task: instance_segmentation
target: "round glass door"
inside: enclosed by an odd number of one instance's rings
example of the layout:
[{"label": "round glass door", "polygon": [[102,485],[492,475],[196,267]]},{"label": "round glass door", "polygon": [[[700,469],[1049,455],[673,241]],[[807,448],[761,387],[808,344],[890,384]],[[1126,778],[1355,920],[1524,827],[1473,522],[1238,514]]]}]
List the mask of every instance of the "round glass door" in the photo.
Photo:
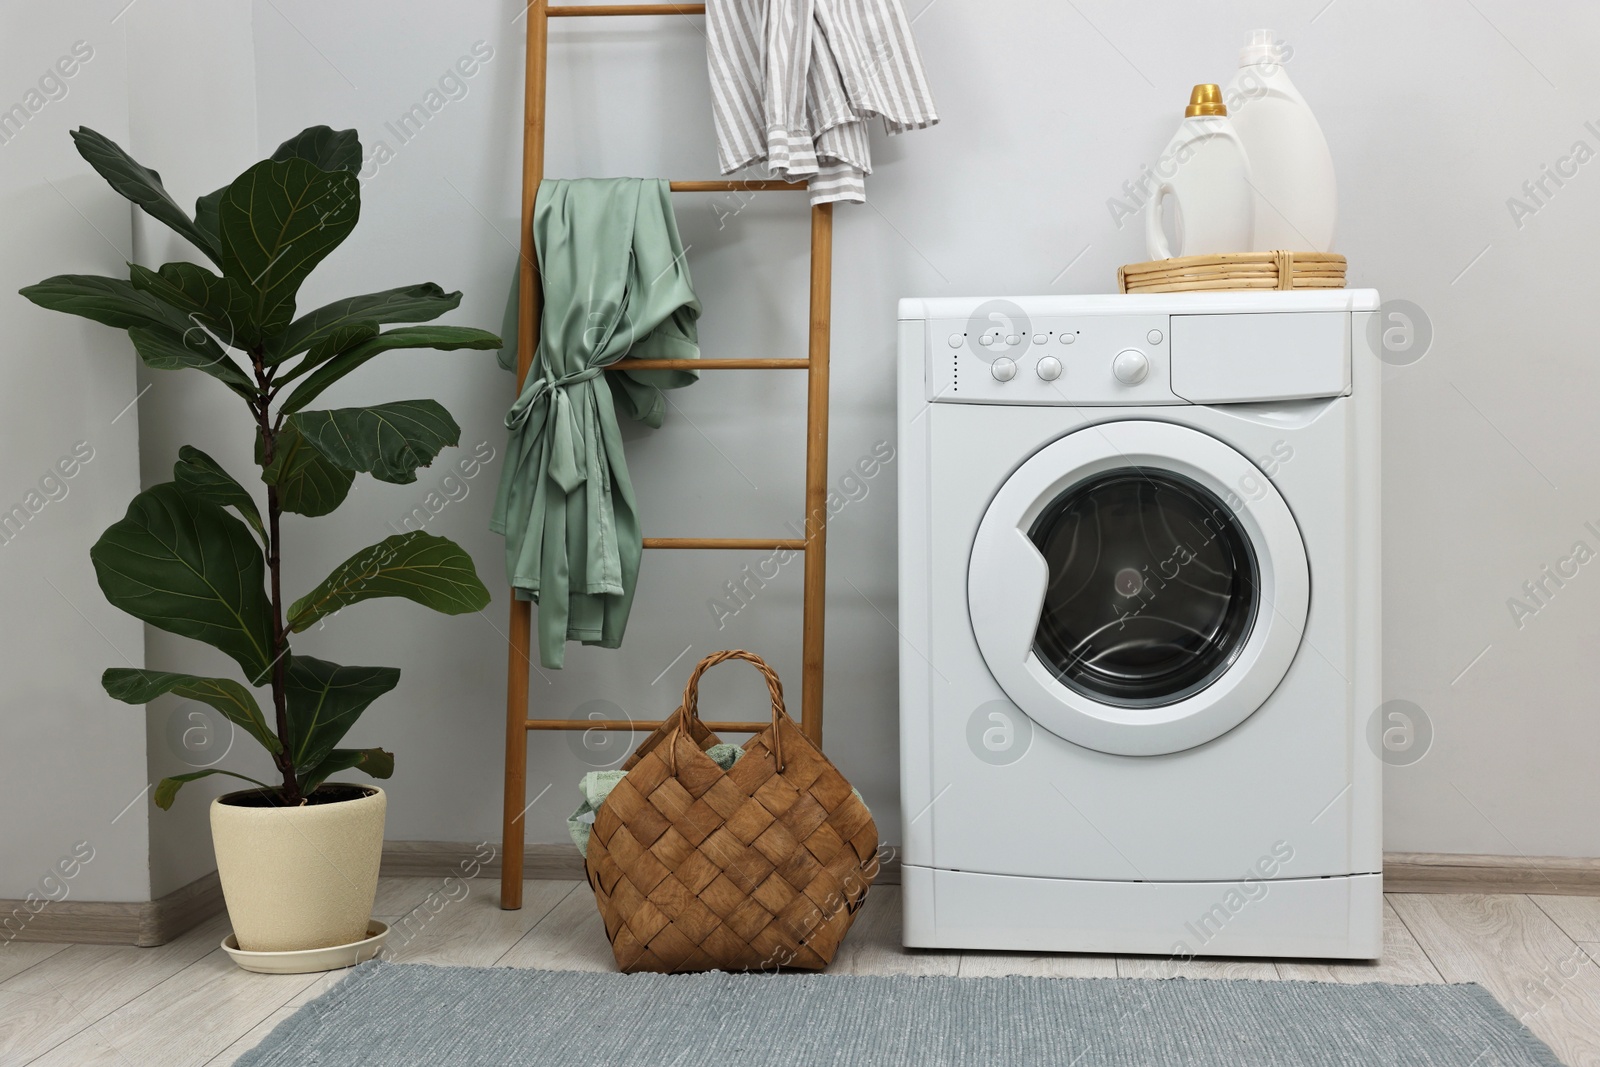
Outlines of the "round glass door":
[{"label": "round glass door", "polygon": [[1166,470],[1127,468],[1101,474],[1069,488],[1044,508],[1027,534],[1047,563],[1049,575],[1034,642],[1034,653],[1062,684],[1100,701],[1126,707],[1153,707],[1180,701],[1204,689],[1229,668],[1248,640],[1259,605],[1257,563],[1247,535],[1221,500],[1196,482]]},{"label": "round glass door", "polygon": [[[1311,581],[1304,543],[1288,504],[1252,462],[1233,447],[1193,428],[1145,419],[1099,423],[1058,438],[1031,455],[999,485],[974,534],[968,566],[967,603],[973,635],[991,674],[1010,700],[1036,723],[1069,742],[1119,756],[1161,755],[1202,745],[1237,726],[1262,706],[1293,664],[1307,620]],[[1230,486],[1263,483],[1265,488],[1248,503],[1229,496]]]}]

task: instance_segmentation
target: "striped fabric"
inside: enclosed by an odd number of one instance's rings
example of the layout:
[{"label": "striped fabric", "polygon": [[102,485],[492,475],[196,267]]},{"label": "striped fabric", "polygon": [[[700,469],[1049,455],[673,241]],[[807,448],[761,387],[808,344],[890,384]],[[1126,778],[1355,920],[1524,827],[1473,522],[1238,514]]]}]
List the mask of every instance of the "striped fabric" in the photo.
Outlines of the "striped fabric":
[{"label": "striped fabric", "polygon": [[865,200],[864,176],[872,171],[865,120],[881,115],[890,134],[931,126],[938,121],[926,76],[900,0],[707,0],[708,62],[722,173],[729,174],[765,160],[773,177],[794,181],[807,179],[812,203]]}]

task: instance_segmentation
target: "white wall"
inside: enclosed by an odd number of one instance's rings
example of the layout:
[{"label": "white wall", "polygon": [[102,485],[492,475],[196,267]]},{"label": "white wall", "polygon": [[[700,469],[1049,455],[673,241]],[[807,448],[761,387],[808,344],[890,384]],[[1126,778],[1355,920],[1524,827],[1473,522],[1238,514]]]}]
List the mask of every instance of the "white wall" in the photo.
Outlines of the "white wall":
[{"label": "white wall", "polygon": [[[398,4],[376,21],[368,10],[276,2],[255,9],[262,148],[310,122],[359,127],[369,147],[382,138],[396,153],[363,183],[362,226],[312,279],[304,304],[342,293],[431,280],[468,294],[454,321],[499,328],[517,254],[523,28],[520,3]],[[312,650],[343,662],[400,664],[407,669],[399,691],[369,713],[357,729],[361,742],[393,747],[399,763],[392,785],[390,834],[396,837],[498,840],[507,613],[501,540],[485,530],[503,454],[427,527],[467,544],[497,599],[483,617],[441,618],[406,605],[354,608],[309,641]],[[777,534],[802,517],[804,379],[787,375],[724,375],[673,395],[667,426],[655,433],[628,427],[630,467],[651,534]],[[568,23],[553,28],[549,174],[716,175],[700,20],[670,19],[629,27]],[[718,648],[744,646],[767,654],[798,698],[800,574],[795,566],[719,633],[707,604],[752,556],[648,555],[628,636],[620,652],[570,647],[565,670],[534,674],[534,709],[539,715],[568,716],[589,701],[604,701],[640,719],[671,711],[695,659]],[[893,468],[842,514],[832,533],[828,744],[880,814],[891,839],[896,830],[894,632],[879,613],[893,617]],[[720,228],[709,197],[686,198],[677,206],[697,285],[707,306],[701,329],[705,355],[804,353],[808,216],[803,200],[778,193],[762,197]],[[836,480],[879,440],[892,440],[890,323],[896,291],[875,289],[863,256],[884,257],[891,272],[909,266],[868,211],[840,212],[833,475]],[[415,396],[438,396],[461,422],[465,447],[488,441],[501,454],[512,381],[488,353],[416,353],[365,369],[328,395],[328,405]],[[360,491],[334,517],[290,526],[296,588],[309,584],[355,548],[382,535],[439,484],[442,467],[405,488],[362,481]],[[530,797],[554,783],[528,815],[531,840],[564,841],[564,816],[575,806],[579,735],[539,734],[531,740]],[[387,128],[480,40],[495,51],[461,99],[452,101],[404,146]],[[731,666],[707,687],[706,707],[738,695],[741,714],[761,714],[763,688]],[[928,284],[908,276],[904,292]]]},{"label": "white wall", "polygon": [[[869,204],[837,211],[833,479],[892,431],[893,310],[902,294],[1108,291],[1118,264],[1143,258],[1137,225],[1113,226],[1107,202],[1166,141],[1194,82],[1227,79],[1250,28],[1269,24],[1295,49],[1289,70],[1322,117],[1343,179],[1341,243],[1356,283],[1423,306],[1437,337],[1423,361],[1387,372],[1387,695],[1423,706],[1437,734],[1423,761],[1388,771],[1388,847],[1412,850],[1600,854],[1600,786],[1592,770],[1600,723],[1589,710],[1600,658],[1584,654],[1600,621],[1600,578],[1579,577],[1519,632],[1504,602],[1543,565],[1568,552],[1585,519],[1600,519],[1600,476],[1585,444],[1599,394],[1585,331],[1600,174],[1581,173],[1518,231],[1504,201],[1580,137],[1600,149],[1600,136],[1585,130],[1597,15],[1592,5],[1442,7],[1369,2],[1121,5],[908,0],[944,117],[940,127],[879,144]],[[514,254],[521,54],[519,1],[355,8],[282,1],[256,7],[262,145],[314,120],[358,125],[370,141],[479,38],[497,49],[489,66],[364,188],[364,226],[315,280],[321,294],[431,278],[469,294],[457,321],[495,325]],[[413,665],[398,695],[363,724],[363,738],[400,745],[392,833],[457,839],[496,832],[504,599],[483,619],[443,620],[368,607],[397,628],[324,635],[331,652]],[[551,32],[549,174],[713,175],[715,160],[698,19],[559,22]],[[803,384],[797,375],[712,376],[678,395],[663,430],[633,435],[630,462],[650,533],[770,533],[799,516]],[[537,713],[562,716],[597,698],[644,716],[671,709],[689,661],[720,646],[757,648],[797,687],[799,573],[785,576],[719,633],[705,604],[746,560],[730,555],[649,555],[629,636],[620,652],[572,650],[567,670],[534,676]],[[892,470],[831,528],[827,744],[897,840]],[[708,198],[681,197],[678,210],[703,302],[705,355],[797,354],[804,339],[805,209],[783,194],[767,194],[721,226]],[[509,385],[484,357],[418,354],[364,372],[340,399],[438,394],[463,422],[465,442],[494,441]],[[534,735],[529,794],[556,783],[529,815],[532,838],[557,841],[579,767],[566,735]],[[417,489],[369,486],[336,519],[304,581],[421,496]],[[499,544],[483,532],[491,477],[435,522],[471,547],[486,574],[499,574]],[[716,690],[759,708],[757,689],[734,668]]]},{"label": "white wall", "polygon": [[[0,250],[0,483],[0,600],[6,616],[0,648],[0,753],[5,753],[0,786],[0,899],[145,899],[149,891],[147,826],[144,715],[108,698],[98,684],[103,668],[143,664],[143,626],[105,604],[87,554],[102,529],[120,517],[138,484],[138,413],[133,350],[126,336],[95,323],[39,309],[15,293],[20,287],[63,273],[115,274],[131,253],[130,211],[81,161],[66,131],[83,124],[122,140],[128,128],[124,26],[112,22],[118,4],[6,5],[0,50]],[[54,868],[82,841],[77,857],[93,856],[64,880]]]},{"label": "white wall", "polygon": [[[837,210],[832,480],[893,431],[893,314],[900,295],[1111,291],[1117,264],[1144,258],[1137,222],[1116,227],[1107,203],[1167,141],[1193,82],[1228,79],[1248,30],[1268,24],[1295,49],[1288,69],[1322,118],[1341,176],[1340,250],[1351,258],[1351,281],[1422,306],[1436,338],[1420,363],[1385,370],[1386,697],[1420,704],[1436,732],[1427,758],[1387,772],[1387,848],[1403,850],[1600,855],[1600,788],[1594,770],[1600,581],[1587,566],[1519,629],[1505,602],[1581,539],[1600,551],[1600,476],[1589,449],[1599,393],[1585,326],[1597,273],[1588,250],[1600,219],[1600,162],[1586,165],[1518,228],[1505,201],[1581,139],[1600,150],[1590,44],[1600,30],[1592,5],[1391,6],[1370,1],[1126,5],[908,0],[944,120],[938,128],[878,143],[868,205]],[[216,154],[171,132],[186,120],[168,96],[135,96],[133,131],[190,162],[151,160],[189,200],[251,161],[234,157],[242,132],[256,130],[255,157],[310,123],[358,127],[369,146],[383,138],[395,154],[363,182],[363,223],[307,285],[302,303],[424,280],[467,292],[451,322],[498,327],[516,256],[522,62],[520,0],[333,5],[277,0],[252,5],[254,100],[207,64],[206,30],[181,18],[140,44],[136,67],[189,63],[194,93],[219,84],[233,112],[204,118],[229,144]],[[370,711],[351,739],[396,751],[389,834],[398,838],[498,838],[506,603],[499,540],[485,532],[500,458],[428,526],[467,545],[497,598],[483,617],[442,618],[401,603],[353,607],[302,646],[342,662],[403,665],[401,688]],[[549,174],[714,176],[715,161],[699,19],[556,23],[551,32]],[[800,518],[804,392],[799,376],[728,374],[679,392],[661,431],[628,431],[631,467],[650,534],[769,534]],[[798,690],[799,573],[785,574],[719,632],[708,606],[745,557],[649,554],[623,650],[569,649],[567,670],[534,675],[534,713],[566,716],[599,699],[643,718],[671,710],[692,660],[722,646],[755,648]],[[895,716],[894,468],[837,516],[830,533],[827,747],[872,805],[886,840],[898,840]],[[733,216],[705,196],[676,202],[700,296],[704,355],[799,354],[805,341],[806,210],[786,194],[763,194]],[[401,353],[359,372],[328,396],[329,405],[436,396],[458,417],[465,445],[502,446],[511,382],[486,353]],[[289,522],[290,589],[302,589],[420,503],[447,472],[443,462],[406,488],[367,481],[332,518]],[[530,770],[529,839],[559,842],[581,770],[576,735],[534,734]],[[241,459],[247,431],[215,416],[231,399],[197,386],[147,438],[145,476],[159,471],[181,440]],[[495,52],[469,85],[404,146],[386,128],[480,40]],[[757,714],[760,688],[733,666],[707,686],[707,708]],[[171,0],[142,0],[141,7],[187,10]]]},{"label": "white wall", "polygon": [[[137,159],[160,172],[170,193],[190,211],[197,197],[225,185],[258,159],[255,120],[255,75],[251,9],[246,3],[164,2],[131,6],[121,20],[128,24],[130,129],[124,146]],[[143,486],[171,481],[178,448],[187,443],[202,448],[250,485],[256,482],[247,408],[214,379],[195,373],[152,370],[139,365],[143,427],[139,455]],[[203,704],[168,696],[148,706],[147,773],[151,781],[208,766],[227,767],[266,781],[270,765],[257,744]],[[167,813],[151,808],[150,863],[152,896],[168,893],[216,868],[209,833],[208,798],[244,784],[230,777],[217,776],[186,786],[180,800]],[[146,633],[150,664],[161,669],[237,677],[238,666],[211,647],[149,627]],[[181,258],[210,266],[201,253],[141,211],[134,219],[135,260],[150,267]]]}]

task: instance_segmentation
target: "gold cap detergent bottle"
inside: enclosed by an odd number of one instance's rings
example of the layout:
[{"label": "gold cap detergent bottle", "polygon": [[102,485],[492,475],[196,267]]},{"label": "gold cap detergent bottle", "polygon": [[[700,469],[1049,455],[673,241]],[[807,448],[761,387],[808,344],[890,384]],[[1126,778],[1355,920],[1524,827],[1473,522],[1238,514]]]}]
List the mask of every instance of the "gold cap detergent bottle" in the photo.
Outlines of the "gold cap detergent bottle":
[{"label": "gold cap detergent bottle", "polygon": [[[1194,85],[1182,124],[1152,168],[1159,182],[1146,209],[1146,247],[1150,259],[1250,251],[1254,234],[1255,200],[1251,185],[1251,164],[1243,141],[1230,120],[1220,87],[1215,84]],[[1170,195],[1175,201],[1176,245],[1169,245],[1163,222],[1163,201]]]}]

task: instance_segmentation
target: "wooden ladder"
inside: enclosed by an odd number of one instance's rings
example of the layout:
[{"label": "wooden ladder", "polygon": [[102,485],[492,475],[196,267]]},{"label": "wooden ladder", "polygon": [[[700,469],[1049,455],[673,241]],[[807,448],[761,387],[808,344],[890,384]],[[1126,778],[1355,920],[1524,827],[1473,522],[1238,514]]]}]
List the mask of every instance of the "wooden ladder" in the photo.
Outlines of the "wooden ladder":
[{"label": "wooden ladder", "polygon": [[[746,358],[695,360],[619,360],[610,369],[803,370],[808,373],[804,538],[644,538],[645,549],[788,550],[802,552],[804,557],[802,641],[801,729],[814,743],[821,744],[823,680],[828,416],[833,204],[811,207],[809,345],[807,358]],[[535,0],[526,8],[526,66],[518,337],[517,391],[519,395],[535,355],[540,309],[540,291],[532,226],[537,189],[544,175],[548,19],[570,17],[704,15],[705,4],[649,4],[554,6]],[[526,800],[527,732],[533,730],[654,730],[659,721],[623,722],[529,718],[528,713],[532,626],[531,603],[513,597],[510,612],[502,859],[501,908],[521,908]],[[808,191],[805,184],[766,180],[671,181],[673,192]],[[769,724],[755,721],[705,724],[715,731],[752,733]]]}]

